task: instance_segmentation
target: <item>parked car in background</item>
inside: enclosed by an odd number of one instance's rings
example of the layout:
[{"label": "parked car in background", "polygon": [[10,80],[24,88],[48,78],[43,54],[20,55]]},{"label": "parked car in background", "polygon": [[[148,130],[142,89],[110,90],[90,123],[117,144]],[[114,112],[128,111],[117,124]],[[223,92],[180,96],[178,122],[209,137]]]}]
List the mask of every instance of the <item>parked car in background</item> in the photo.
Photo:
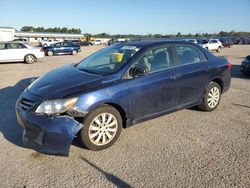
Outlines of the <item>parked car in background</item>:
[{"label": "parked car in background", "polygon": [[34,63],[35,62],[39,59],[43,58],[45,56],[43,48],[39,47],[33,47],[27,44],[20,42],[0,42],[0,62],[24,62],[30,64]]},{"label": "parked car in background", "polygon": [[250,75],[250,55],[246,56],[248,57],[245,57],[243,61],[242,60],[241,68],[241,72],[246,75]]},{"label": "parked car in background", "polygon": [[40,46],[49,46],[56,43],[61,42],[60,40],[48,39],[50,40],[44,40],[40,42]]},{"label": "parked car in background", "polygon": [[230,73],[231,65],[224,57],[217,57],[198,45],[181,41],[147,40],[148,41],[127,42],[113,45],[103,49],[88,57],[77,64],[68,65],[49,72],[32,83],[21,95],[16,104],[17,119],[24,129],[23,138],[25,145],[43,153],[68,155],[70,146],[77,133],[84,146],[89,149],[94,150],[104,149],[114,144],[120,135],[122,129],[137,123],[185,108],[196,106],[205,111],[213,111],[219,105],[222,93],[229,89],[231,78]]},{"label": "parked car in background", "polygon": [[22,39],[24,38],[20,39],[22,38],[18,39],[14,39],[13,41],[17,42],[28,43],[28,40],[26,39]]},{"label": "parked car in background", "polygon": [[91,42],[87,41],[75,40],[71,40],[70,42],[76,45],[83,46],[89,46],[93,45]]},{"label": "parked car in background", "polygon": [[223,46],[224,47],[232,48],[230,47],[232,47],[234,43],[232,39],[230,38],[221,38],[219,39]]},{"label": "parked car in background", "polygon": [[250,37],[235,37],[237,38],[233,38],[234,44],[244,44],[242,45],[250,44]]},{"label": "parked car in background", "polygon": [[43,47],[44,50],[46,55],[51,56],[55,55],[53,54],[59,54],[57,55],[64,54],[69,54],[76,55],[79,51],[80,53],[80,46],[78,45],[76,45],[70,42],[58,42],[60,43],[56,43],[49,46]]},{"label": "parked car in background", "polygon": [[100,40],[96,40],[92,42],[94,45],[98,45],[102,44],[102,41]]},{"label": "parked car in background", "polygon": [[205,39],[203,40],[201,40],[199,44],[200,45],[204,48],[208,50],[212,50],[212,51],[214,50],[218,52],[220,52],[220,50],[221,50],[223,46],[221,42],[217,39],[208,39],[210,40]]},{"label": "parked car in background", "polygon": [[188,42],[197,44],[199,42],[195,39],[183,39]]}]

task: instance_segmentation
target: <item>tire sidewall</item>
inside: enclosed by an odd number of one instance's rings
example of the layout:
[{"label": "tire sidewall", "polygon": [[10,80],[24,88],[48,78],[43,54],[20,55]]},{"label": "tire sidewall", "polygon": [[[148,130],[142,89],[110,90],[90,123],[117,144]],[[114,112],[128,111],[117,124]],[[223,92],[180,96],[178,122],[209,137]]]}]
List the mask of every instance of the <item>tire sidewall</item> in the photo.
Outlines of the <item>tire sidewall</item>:
[{"label": "tire sidewall", "polygon": [[[206,110],[207,111],[211,111],[215,110],[218,106],[220,102],[221,98],[221,87],[219,86],[220,85],[214,82],[211,82],[208,86],[206,90],[206,92],[203,100],[204,106]],[[209,107],[207,100],[208,99],[208,95],[210,91],[213,87],[217,87],[219,90],[219,100],[215,107],[213,108]]]},{"label": "tire sidewall", "polygon": [[53,56],[54,52],[53,54],[53,51],[49,50],[47,53],[48,56]]},{"label": "tire sidewall", "polygon": [[[83,127],[80,132],[80,139],[84,146],[88,149],[98,151],[109,147],[115,143],[119,137],[121,133],[122,127],[122,119],[120,113],[114,108],[107,105],[103,106],[102,106],[92,111],[84,118],[83,123]],[[109,113],[115,116],[116,119],[118,123],[117,131],[115,137],[110,142],[105,145],[99,146],[100,145],[96,145],[90,140],[89,135],[89,128],[91,123],[95,117],[102,113]]]},{"label": "tire sidewall", "polygon": [[[24,58],[24,62],[28,64],[33,64],[36,60],[35,56],[31,54],[27,54]],[[27,57],[31,56],[32,56],[33,60],[32,62],[28,62],[27,59]]]}]

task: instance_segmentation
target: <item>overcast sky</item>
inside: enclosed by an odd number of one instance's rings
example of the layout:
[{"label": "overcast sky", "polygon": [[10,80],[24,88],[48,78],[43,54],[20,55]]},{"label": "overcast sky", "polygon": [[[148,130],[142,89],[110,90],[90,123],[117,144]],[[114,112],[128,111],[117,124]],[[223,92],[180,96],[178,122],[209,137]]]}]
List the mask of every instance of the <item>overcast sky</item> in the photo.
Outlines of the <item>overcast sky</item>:
[{"label": "overcast sky", "polygon": [[19,30],[23,26],[27,25],[36,27],[41,26],[46,28],[51,27],[59,27],[80,28],[83,33],[89,33],[93,34],[105,32],[112,34],[130,34],[150,34],[148,33],[175,34],[178,32],[185,33],[193,33],[206,32],[211,33],[218,32],[222,30],[227,31],[235,30],[236,31],[250,31],[250,0],[159,0],[70,0],[18,0],[0,0],[0,26],[8,26],[13,27]]}]

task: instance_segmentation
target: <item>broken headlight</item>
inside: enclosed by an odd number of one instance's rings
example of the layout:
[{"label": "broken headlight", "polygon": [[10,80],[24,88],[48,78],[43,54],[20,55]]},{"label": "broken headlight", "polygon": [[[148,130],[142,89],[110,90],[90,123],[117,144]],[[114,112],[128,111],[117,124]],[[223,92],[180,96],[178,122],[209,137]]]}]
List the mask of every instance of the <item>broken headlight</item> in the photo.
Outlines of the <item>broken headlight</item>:
[{"label": "broken headlight", "polygon": [[38,107],[35,112],[39,114],[48,114],[46,115],[59,114],[65,112],[69,109],[77,102],[78,98],[70,98],[72,99],[67,99],[49,100],[45,101],[41,103]]}]

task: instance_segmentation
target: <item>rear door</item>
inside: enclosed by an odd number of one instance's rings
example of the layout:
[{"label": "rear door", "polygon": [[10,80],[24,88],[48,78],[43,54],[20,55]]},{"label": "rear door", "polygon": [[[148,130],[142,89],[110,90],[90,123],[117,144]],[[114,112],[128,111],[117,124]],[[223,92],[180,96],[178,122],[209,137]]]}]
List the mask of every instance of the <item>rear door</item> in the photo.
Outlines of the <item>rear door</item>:
[{"label": "rear door", "polygon": [[156,47],[148,50],[135,62],[131,68],[136,67],[142,67],[146,66],[149,70],[149,74],[145,76],[142,76],[128,79],[129,96],[129,100],[131,109],[132,118],[135,122],[138,120],[159,114],[159,113],[167,111],[175,108],[178,103],[178,91],[176,81],[174,76],[176,71],[174,65],[173,51],[171,45],[166,45],[164,46]]},{"label": "rear door", "polygon": [[73,43],[65,42],[63,44],[64,50],[62,50],[66,53],[71,53],[73,49],[72,45],[73,47]]},{"label": "rear door", "polygon": [[177,74],[178,86],[180,95],[179,102],[178,102],[180,106],[186,105],[197,102],[200,100],[203,95],[204,89],[210,77],[208,72],[210,68],[209,67],[208,63],[207,58],[203,52],[193,45],[179,44],[175,46],[175,52],[178,64],[177,70],[176,68]]}]

